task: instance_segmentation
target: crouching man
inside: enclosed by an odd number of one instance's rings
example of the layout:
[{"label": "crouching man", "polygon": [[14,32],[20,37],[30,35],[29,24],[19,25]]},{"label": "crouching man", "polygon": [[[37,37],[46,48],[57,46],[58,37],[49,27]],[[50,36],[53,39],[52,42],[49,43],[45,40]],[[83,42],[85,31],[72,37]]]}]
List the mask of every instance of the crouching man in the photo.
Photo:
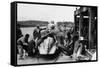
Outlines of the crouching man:
[{"label": "crouching man", "polygon": [[72,58],[73,57],[76,61],[78,57],[82,55],[81,54],[83,46],[79,39],[79,36],[75,36],[76,42],[75,40],[74,47]]},{"label": "crouching man", "polygon": [[[88,41],[86,40],[82,37],[79,38],[77,35],[76,39],[77,39],[74,45],[73,56],[72,54],[73,59],[78,60],[78,61],[81,60],[90,60],[91,58],[89,54],[87,54],[87,51],[86,46],[88,45]],[[89,55],[89,56],[88,57],[88,55]]]},{"label": "crouching man", "polygon": [[26,35],[22,37],[17,40],[17,45],[19,57],[19,59],[24,59],[26,55],[27,57],[28,55],[28,42],[29,34],[26,34]]}]

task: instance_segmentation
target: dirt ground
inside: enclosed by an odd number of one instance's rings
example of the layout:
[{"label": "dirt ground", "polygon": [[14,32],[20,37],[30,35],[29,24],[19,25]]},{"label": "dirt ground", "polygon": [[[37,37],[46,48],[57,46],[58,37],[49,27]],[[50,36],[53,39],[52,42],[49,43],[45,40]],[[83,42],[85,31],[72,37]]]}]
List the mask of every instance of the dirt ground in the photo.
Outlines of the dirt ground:
[{"label": "dirt ground", "polygon": [[60,56],[54,59],[52,59],[48,60],[40,57],[39,58],[35,57],[25,57],[25,59],[23,59],[19,60],[19,56],[17,56],[17,61],[18,65],[25,64],[37,64],[46,63],[50,63],[63,62],[71,62],[76,60],[73,59],[69,56],[64,55],[60,55]]}]

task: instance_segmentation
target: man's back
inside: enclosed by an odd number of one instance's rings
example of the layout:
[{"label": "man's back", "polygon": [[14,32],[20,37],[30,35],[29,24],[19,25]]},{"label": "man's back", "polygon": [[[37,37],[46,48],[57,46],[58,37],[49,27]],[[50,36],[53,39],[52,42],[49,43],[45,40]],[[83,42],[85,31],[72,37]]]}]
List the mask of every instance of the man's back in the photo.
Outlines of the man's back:
[{"label": "man's back", "polygon": [[40,30],[41,29],[35,28],[33,32],[33,35],[34,39],[39,38],[41,37]]}]

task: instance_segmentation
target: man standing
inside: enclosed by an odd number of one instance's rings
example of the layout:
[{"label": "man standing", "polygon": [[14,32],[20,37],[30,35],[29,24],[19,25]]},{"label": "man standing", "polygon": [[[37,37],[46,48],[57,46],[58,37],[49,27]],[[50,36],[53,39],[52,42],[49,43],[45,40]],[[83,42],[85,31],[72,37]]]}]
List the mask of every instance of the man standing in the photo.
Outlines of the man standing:
[{"label": "man standing", "polygon": [[38,52],[38,45],[39,47],[38,43],[41,38],[41,31],[46,29],[47,28],[43,28],[43,29],[38,26],[34,29],[33,34],[33,38],[34,42],[33,40],[34,43],[36,55]]}]

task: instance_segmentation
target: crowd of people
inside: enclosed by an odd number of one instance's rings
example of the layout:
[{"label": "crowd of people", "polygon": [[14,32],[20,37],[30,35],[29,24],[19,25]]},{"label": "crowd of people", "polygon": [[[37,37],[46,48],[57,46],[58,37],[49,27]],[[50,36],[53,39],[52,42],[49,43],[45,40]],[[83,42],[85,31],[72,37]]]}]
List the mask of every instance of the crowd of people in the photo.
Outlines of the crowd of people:
[{"label": "crowd of people", "polygon": [[[49,52],[52,47],[56,45],[56,49],[60,49],[58,50],[60,51],[66,55],[71,56],[69,57],[76,59],[74,60],[79,60],[81,56],[82,57],[87,57],[86,53],[87,53],[86,47],[87,43],[86,41],[84,45],[83,40],[82,41],[79,37],[79,35],[74,35],[74,31],[73,28],[69,28],[71,29],[68,31],[65,30],[67,29],[63,30],[62,30],[55,25],[54,22],[51,22],[51,24],[50,22],[46,28],[41,28],[39,25],[37,26],[36,27],[33,31],[33,39],[30,41],[28,41],[28,40],[30,36],[29,34],[26,34],[24,37],[21,32],[20,27],[17,27],[17,53],[18,53],[20,58],[18,59],[24,59],[25,56],[31,56],[39,54],[39,47],[41,44],[41,43],[45,42],[43,41],[49,37],[52,38],[51,42],[49,42],[50,44],[48,45],[51,45],[47,47],[47,51]],[[88,56],[88,60],[92,59],[91,58],[91,56]]]}]

